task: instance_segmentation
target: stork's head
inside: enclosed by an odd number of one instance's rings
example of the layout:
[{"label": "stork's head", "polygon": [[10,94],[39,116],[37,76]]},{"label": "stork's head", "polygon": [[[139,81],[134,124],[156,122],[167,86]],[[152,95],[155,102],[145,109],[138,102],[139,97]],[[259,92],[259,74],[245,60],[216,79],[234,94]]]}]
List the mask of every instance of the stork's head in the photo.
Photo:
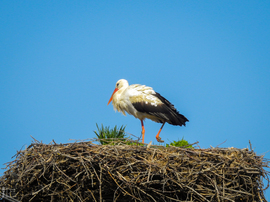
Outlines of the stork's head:
[{"label": "stork's head", "polygon": [[128,81],[124,79],[121,79],[117,81],[115,88],[120,89],[123,87],[128,87],[129,85]]},{"label": "stork's head", "polygon": [[124,79],[119,79],[121,80],[118,80],[115,86],[115,89],[107,105],[109,105],[112,100],[114,95],[118,90],[123,88],[127,88],[129,85],[128,81]]}]

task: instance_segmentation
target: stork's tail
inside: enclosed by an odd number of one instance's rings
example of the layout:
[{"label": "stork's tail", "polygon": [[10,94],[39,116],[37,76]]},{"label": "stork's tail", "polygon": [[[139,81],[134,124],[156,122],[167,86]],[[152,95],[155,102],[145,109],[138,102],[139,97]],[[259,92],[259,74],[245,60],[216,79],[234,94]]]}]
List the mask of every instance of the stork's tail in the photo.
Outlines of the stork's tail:
[{"label": "stork's tail", "polygon": [[183,126],[182,125],[186,126],[186,122],[190,122],[189,121],[184,115],[178,113],[177,119],[178,117],[179,123],[177,125]]},{"label": "stork's tail", "polygon": [[182,126],[183,125],[185,126],[187,121],[188,122],[190,121],[183,115],[179,113],[176,109],[173,104],[172,104],[165,98],[158,93],[156,92],[155,96],[159,98],[164,104],[167,112],[166,114],[167,120],[166,120],[169,124]]}]

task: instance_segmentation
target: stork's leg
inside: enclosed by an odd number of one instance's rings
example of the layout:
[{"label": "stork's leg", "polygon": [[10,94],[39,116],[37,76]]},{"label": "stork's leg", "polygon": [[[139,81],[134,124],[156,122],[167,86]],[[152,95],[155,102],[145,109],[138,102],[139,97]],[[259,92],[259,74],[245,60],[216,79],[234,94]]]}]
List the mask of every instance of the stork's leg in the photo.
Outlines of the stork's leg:
[{"label": "stork's leg", "polygon": [[159,131],[156,136],[157,141],[162,143],[163,142],[165,141],[161,140],[161,138],[159,136],[160,133],[165,123],[166,122],[164,122],[161,127]]},{"label": "stork's leg", "polygon": [[142,132],[142,143],[144,143],[144,138],[145,130],[143,122],[143,120],[141,120]]}]

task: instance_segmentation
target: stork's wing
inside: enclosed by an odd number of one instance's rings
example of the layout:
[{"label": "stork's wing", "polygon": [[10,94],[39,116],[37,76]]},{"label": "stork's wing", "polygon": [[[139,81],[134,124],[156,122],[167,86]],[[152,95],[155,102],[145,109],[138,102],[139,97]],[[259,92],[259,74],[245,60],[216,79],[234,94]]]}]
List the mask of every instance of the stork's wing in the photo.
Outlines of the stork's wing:
[{"label": "stork's wing", "polygon": [[136,110],[143,113],[146,113],[150,115],[154,116],[160,120],[159,122],[167,122],[173,125],[179,125],[181,126],[186,124],[184,123],[188,121],[188,119],[187,118],[178,112],[175,108],[173,104],[172,104],[166,99],[158,93],[153,91],[153,93],[149,94],[142,94],[135,96],[131,96],[130,98],[131,102]]}]

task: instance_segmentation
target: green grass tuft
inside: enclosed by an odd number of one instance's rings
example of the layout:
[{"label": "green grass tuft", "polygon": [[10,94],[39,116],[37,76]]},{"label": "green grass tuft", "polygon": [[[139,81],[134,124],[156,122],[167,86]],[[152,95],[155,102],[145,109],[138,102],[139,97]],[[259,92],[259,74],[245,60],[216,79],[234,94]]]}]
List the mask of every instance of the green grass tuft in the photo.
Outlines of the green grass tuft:
[{"label": "green grass tuft", "polygon": [[182,139],[183,140],[174,141],[169,144],[166,144],[166,147],[170,146],[169,145],[177,147],[179,147],[192,148],[194,147],[187,142],[189,141],[184,140],[184,136]]},{"label": "green grass tuft", "polygon": [[125,131],[125,127],[127,127],[122,125],[119,129],[118,129],[116,125],[113,129],[111,129],[107,126],[108,127],[104,127],[102,123],[100,129],[97,123],[96,125],[97,127],[97,131],[94,131],[94,132],[102,145],[109,144],[117,139],[121,138],[122,139],[126,138]]}]

